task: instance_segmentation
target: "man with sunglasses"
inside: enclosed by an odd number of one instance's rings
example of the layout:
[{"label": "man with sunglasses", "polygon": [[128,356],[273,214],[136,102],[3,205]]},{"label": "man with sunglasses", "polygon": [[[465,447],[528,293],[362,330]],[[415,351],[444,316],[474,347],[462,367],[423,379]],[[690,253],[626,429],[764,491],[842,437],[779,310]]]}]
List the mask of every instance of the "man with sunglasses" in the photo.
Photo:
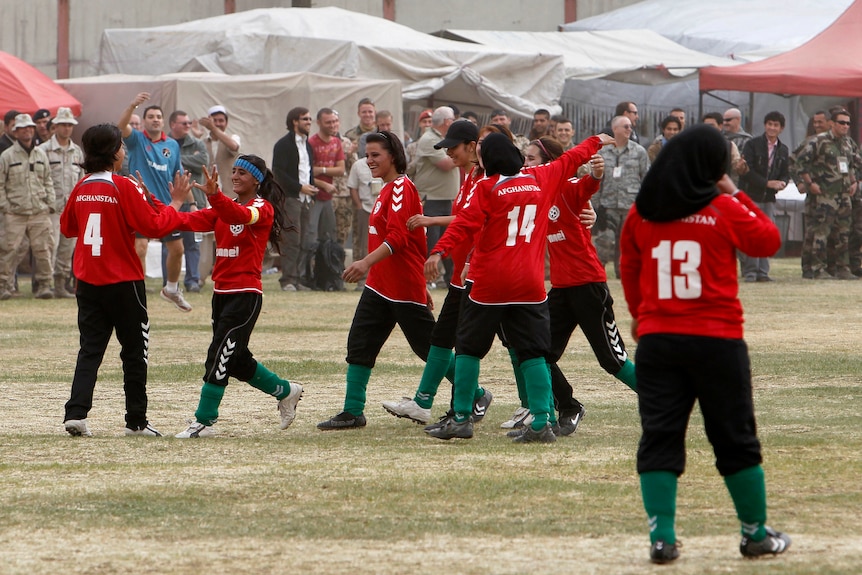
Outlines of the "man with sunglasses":
[{"label": "man with sunglasses", "polygon": [[[181,162],[185,170],[190,172],[192,181],[204,185],[203,167],[209,165],[209,156],[204,142],[191,134],[192,122],[187,113],[181,110],[176,110],[170,114],[169,119],[170,137],[176,140],[180,148]],[[186,266],[184,281],[186,292],[200,292],[201,286],[201,280],[199,272],[199,265],[201,255],[199,241],[195,239],[200,236],[194,232],[186,231],[181,232]],[[181,211],[192,212],[206,208],[207,200],[204,192],[192,187],[194,201],[185,203]]]},{"label": "man with sunglasses", "polygon": [[[754,137],[741,128],[741,111],[737,108],[730,108],[723,113],[722,120],[722,133],[728,141],[732,142],[741,153],[746,143]],[[741,169],[736,172],[732,172],[730,175],[735,184],[739,185],[739,177],[746,168]]]},{"label": "man with sunglasses", "polygon": [[[844,109],[834,111],[831,116],[832,126],[829,130],[816,136],[797,156],[798,171],[811,199],[811,224],[806,230],[806,242],[811,242],[812,250],[811,267],[814,279],[858,279],[850,270],[849,238],[852,224],[852,198],[857,192],[858,180],[862,175],[862,157],[856,144],[848,135],[851,122],[849,113]],[[835,276],[827,272],[827,240],[831,234],[835,241]]]}]

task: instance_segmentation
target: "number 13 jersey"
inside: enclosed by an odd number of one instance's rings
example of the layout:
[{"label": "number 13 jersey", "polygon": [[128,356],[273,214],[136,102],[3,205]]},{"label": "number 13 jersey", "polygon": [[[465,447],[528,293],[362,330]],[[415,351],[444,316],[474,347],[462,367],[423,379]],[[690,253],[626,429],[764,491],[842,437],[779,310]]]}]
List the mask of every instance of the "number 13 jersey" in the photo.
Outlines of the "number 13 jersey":
[{"label": "number 13 jersey", "polygon": [[753,257],[770,257],[780,247],[780,235],[775,225],[742,191],[734,196],[720,194],[700,211],[675,221],[653,222],[643,219],[634,205],[629,212],[621,234],[621,279],[629,310],[638,323],[638,334],[667,333],[736,339],[743,337],[743,310],[738,298],[736,250]]}]

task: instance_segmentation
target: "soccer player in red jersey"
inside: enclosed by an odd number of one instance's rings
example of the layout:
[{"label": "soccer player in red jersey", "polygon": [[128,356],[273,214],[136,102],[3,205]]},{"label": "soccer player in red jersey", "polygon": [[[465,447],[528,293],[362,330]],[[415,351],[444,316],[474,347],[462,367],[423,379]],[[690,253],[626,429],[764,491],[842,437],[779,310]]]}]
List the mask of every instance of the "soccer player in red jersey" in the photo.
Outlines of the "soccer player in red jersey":
[{"label": "soccer player in red jersey", "polygon": [[262,159],[253,155],[241,155],[235,161],[231,178],[236,200],[231,200],[219,190],[217,167],[211,173],[204,167],[205,184],[195,186],[205,191],[211,207],[195,212],[181,214],[183,231],[215,232],[216,256],[212,276],[214,283],[212,305],[213,338],[207,353],[203,386],[194,420],[187,429],[177,434],[177,438],[199,438],[215,435],[212,426],[217,422],[219,406],[231,376],[277,398],[282,430],[288,428],[295,418],[297,404],[303,393],[302,386],[282,379],[255,360],[248,347],[250,337],[261,310],[263,296],[261,279],[262,263],[268,241],[278,249],[278,240],[287,223],[281,208],[284,203],[284,193]]},{"label": "soccer player in red jersey", "polygon": [[666,564],[679,556],[674,524],[677,482],[685,467],[685,435],[694,402],[699,403],[707,436],[715,453],[715,464],[733,500],[742,530],[741,554],[746,557],[783,553],[790,545],[790,538],[767,527],[765,481],[753,407],[749,353],[743,338],[743,312],[738,296],[736,250],[754,257],[770,257],[780,246],[780,235],[774,223],[726,176],[727,142],[713,128],[698,126],[681,132],[667,143],[647,174],[625,222],[621,238],[621,280],[633,322],[632,333],[638,344],[635,361],[642,434],[636,458],[642,494],[650,526],[651,561]]},{"label": "soccer player in red jersey", "polygon": [[[472,248],[472,241],[466,241],[453,249],[450,255],[453,267],[449,288],[431,335],[429,352],[420,382],[413,398],[404,398],[400,401],[383,402],[384,409],[395,416],[407,418],[419,423],[428,423],[435,395],[443,378],[447,377],[454,382],[454,354],[455,338],[462,299],[467,287],[462,279],[462,275],[468,255]],[[477,126],[468,120],[457,120],[450,125],[444,139],[434,145],[437,149],[444,148],[457,167],[468,172],[452,207],[452,215],[431,217],[417,214],[408,219],[407,226],[411,230],[417,227],[447,226],[462,208],[467,196],[484,174],[478,163],[476,148],[479,132]],[[479,387],[474,401],[473,420],[482,420],[492,400],[491,393]]]},{"label": "soccer player in red jersey", "polygon": [[489,134],[484,140],[480,151],[486,175],[466,201],[466,205],[449,227],[426,262],[426,275],[435,269],[439,259],[475,232],[476,240],[469,273],[473,286],[462,310],[456,341],[455,416],[439,429],[430,431],[429,435],[442,439],[473,437],[470,414],[474,392],[478,384],[479,362],[489,350],[499,325],[508,343],[516,350],[525,381],[533,422],[524,434],[514,439],[518,442],[553,442],[555,437],[548,422],[551,397],[550,377],[546,361],[550,346],[550,330],[544,283],[544,243],[547,227],[547,214],[556,189],[600,148],[609,137],[592,137],[564,154],[559,160],[546,165],[522,170],[523,158],[512,142],[502,134]]},{"label": "soccer player in red jersey", "polygon": [[91,436],[86,419],[91,408],[98,371],[113,330],[121,346],[126,402],[126,435],[161,436],[148,422],[146,389],[149,331],[143,268],[135,250],[135,232],[151,237],[162,237],[174,230],[180,221],[179,211],[189,189],[187,176],[177,175],[170,189],[172,203],[167,208],[132,180],[112,173],[120,170],[125,156],[121,132],[115,125],[101,124],[87,128],[82,138],[86,176],[74,187],[60,220],[61,232],[68,237],[76,237],[73,267],[77,282],[78,325],[80,334],[80,345],[70,398],[65,406],[64,428],[72,436]]},{"label": "soccer player in red jersey", "polygon": [[402,143],[390,131],[368,134],[366,142],[367,163],[374,177],[380,177],[385,183],[369,218],[368,256],[349,265],[342,275],[345,282],[356,282],[367,275],[366,283],[357,306],[347,340],[347,358],[346,391],[343,411],[316,426],[322,430],[365,427],[366,423],[364,412],[367,384],[378,354],[397,323],[412,349],[423,361],[427,359],[434,319],[430,310],[431,300],[426,288],[423,267],[427,248],[424,229],[420,227],[408,230],[407,221],[411,216],[422,213],[421,199],[413,183],[405,174],[407,162]]},{"label": "soccer player in red jersey", "polygon": [[[550,209],[547,237],[551,265],[550,270],[552,288],[548,294],[551,330],[551,352],[549,360],[554,398],[560,413],[558,418],[562,435],[569,435],[575,432],[585,412],[584,406],[573,397],[572,387],[556,363],[562,357],[573,331],[580,326],[602,368],[636,390],[634,363],[630,361],[614,317],[613,300],[607,286],[606,273],[593,245],[589,230],[582,225],[580,216],[590,197],[598,191],[604,172],[604,160],[598,153],[590,161],[590,173],[579,179],[565,181]],[[532,141],[526,151],[527,165],[539,165],[555,159],[563,153],[562,146],[550,137]]]}]

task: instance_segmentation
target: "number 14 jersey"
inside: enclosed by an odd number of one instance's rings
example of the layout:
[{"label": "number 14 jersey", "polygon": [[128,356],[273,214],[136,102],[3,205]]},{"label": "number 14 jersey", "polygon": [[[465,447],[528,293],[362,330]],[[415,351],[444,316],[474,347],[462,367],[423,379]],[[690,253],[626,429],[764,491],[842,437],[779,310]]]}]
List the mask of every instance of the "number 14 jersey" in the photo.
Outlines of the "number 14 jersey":
[{"label": "number 14 jersey", "polygon": [[600,140],[593,136],[564,154],[554,162],[531,168],[526,168],[514,176],[495,175],[479,181],[465,201],[464,206],[433,249],[447,255],[457,246],[466,241],[476,232],[475,247],[471,257],[468,278],[474,282],[469,297],[477,303],[494,305],[542,303],[546,298],[544,275],[544,259],[549,210],[558,190],[581,164],[585,163],[599,148]]}]

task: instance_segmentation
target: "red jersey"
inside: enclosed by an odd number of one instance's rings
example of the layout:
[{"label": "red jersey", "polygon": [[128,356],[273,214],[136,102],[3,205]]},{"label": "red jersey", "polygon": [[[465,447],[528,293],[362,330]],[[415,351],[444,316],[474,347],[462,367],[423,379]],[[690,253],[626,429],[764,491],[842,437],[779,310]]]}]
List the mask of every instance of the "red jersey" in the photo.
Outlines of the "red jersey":
[{"label": "red jersey", "polygon": [[182,213],[183,224],[179,227],[184,230],[202,232],[215,231],[216,255],[212,275],[215,293],[255,292],[262,293],[261,272],[263,258],[274,219],[274,211],[272,205],[265,199],[257,197],[243,205],[220,193],[208,197],[211,207],[191,213]]},{"label": "red jersey", "polygon": [[390,301],[427,305],[427,293],[424,275],[424,265],[427,250],[425,230],[422,226],[408,232],[406,222],[411,216],[422,213],[421,199],[412,181],[407,176],[401,176],[382,187],[369,219],[368,253],[372,252],[384,243],[392,254],[371,267],[366,280],[366,286]]},{"label": "red jersey", "polygon": [[608,281],[605,271],[592,242],[591,233],[580,223],[580,213],[586,206],[588,199],[600,189],[601,181],[590,176],[586,176],[577,180],[568,180],[561,189],[548,214],[548,222],[547,238],[550,257],[550,276],[552,287],[564,288]]},{"label": "red jersey", "polygon": [[[457,288],[464,288],[461,278],[468,257],[473,248],[473,242],[471,237],[469,240],[457,245],[453,247],[449,255],[453,263],[453,270],[450,281],[450,285]],[[484,175],[478,167],[473,167],[462,184],[458,195],[453,203],[451,214],[455,216],[462,210],[466,202],[467,198],[474,189],[478,181],[482,179]]]},{"label": "red jersey", "polygon": [[153,204],[149,203],[144,193],[132,179],[107,172],[101,172],[88,175],[78,183],[72,191],[60,219],[60,230],[67,237],[77,237],[74,255],[73,269],[76,277],[92,285],[107,285],[130,281],[144,280],[144,271],[135,249],[135,232],[147,237],[163,237],[177,229],[181,221],[178,212],[153,198]]},{"label": "red jersey", "polygon": [[[339,137],[331,137],[329,142],[324,142],[319,134],[315,133],[307,139],[312,148],[314,155],[314,166],[320,166],[330,168],[335,166],[338,161],[345,160],[342,141]],[[317,199],[324,200],[330,200],[333,196],[321,188],[314,197]],[[333,180],[331,176],[322,174],[314,177],[331,184]]]},{"label": "red jersey", "polygon": [[629,212],[621,234],[621,279],[629,310],[638,323],[638,334],[667,333],[738,339],[742,338],[743,310],[738,298],[737,249],[753,257],[770,257],[780,248],[780,235],[774,223],[758,209],[749,197],[741,192],[732,197],[722,193],[695,214],[671,222],[652,222],[642,219],[634,205]]},{"label": "red jersey", "polygon": [[432,251],[447,255],[458,245],[468,242],[473,233],[477,234],[468,278],[474,283],[469,297],[479,304],[521,304],[540,303],[546,300],[544,281],[544,252],[550,204],[554,201],[556,191],[579,166],[587,161],[600,147],[600,139],[594,136],[568,151],[551,163],[525,169],[513,176],[497,175],[480,180],[466,200],[465,205]]}]

